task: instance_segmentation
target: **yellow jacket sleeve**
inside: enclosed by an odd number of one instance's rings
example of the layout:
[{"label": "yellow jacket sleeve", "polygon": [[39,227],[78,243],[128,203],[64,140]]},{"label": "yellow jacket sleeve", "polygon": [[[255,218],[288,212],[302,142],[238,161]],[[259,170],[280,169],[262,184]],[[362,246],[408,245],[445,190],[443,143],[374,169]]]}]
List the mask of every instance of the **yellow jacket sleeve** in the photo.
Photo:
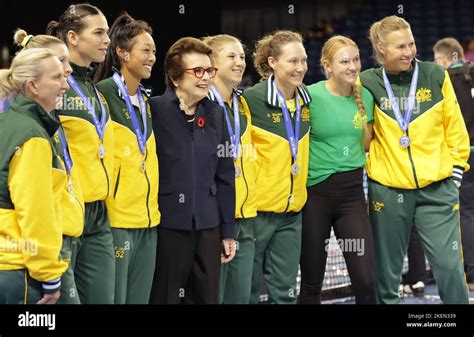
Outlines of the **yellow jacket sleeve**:
[{"label": "yellow jacket sleeve", "polygon": [[453,160],[454,169],[453,174],[453,178],[461,181],[463,172],[469,169],[468,161],[470,150],[470,142],[469,137],[455,93],[448,73],[446,71],[442,88],[442,93],[444,97],[444,120],[445,138]]},{"label": "yellow jacket sleeve", "polygon": [[24,263],[31,277],[43,283],[43,292],[58,290],[60,284],[60,278],[68,265],[60,259],[60,251],[62,244],[62,232],[61,217],[59,205],[59,198],[64,187],[64,171],[52,168],[53,156],[51,146],[47,139],[35,137],[30,139],[19,148],[10,161],[8,183],[10,194],[14,207],[23,242],[28,242],[28,246],[36,248],[22,252]]}]

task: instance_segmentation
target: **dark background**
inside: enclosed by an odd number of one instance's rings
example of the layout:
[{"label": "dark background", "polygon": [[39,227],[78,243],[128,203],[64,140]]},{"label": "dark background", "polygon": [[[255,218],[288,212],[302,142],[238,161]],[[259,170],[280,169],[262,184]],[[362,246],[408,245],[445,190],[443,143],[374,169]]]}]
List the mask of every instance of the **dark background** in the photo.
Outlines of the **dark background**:
[{"label": "dark background", "polygon": [[[304,83],[311,83],[323,79],[319,67],[320,48],[328,35],[313,37],[323,23],[331,25],[335,34],[347,35],[359,44],[363,69],[374,66],[371,47],[367,35],[370,25],[375,21],[387,15],[398,15],[404,17],[411,23],[418,50],[418,58],[425,60],[433,60],[432,46],[438,39],[448,36],[453,36],[463,42],[474,38],[474,3],[468,0],[420,0],[416,1],[356,0],[293,0],[281,1],[253,0],[177,1],[95,0],[89,2],[102,10],[111,26],[116,17],[125,10],[135,18],[145,20],[152,26],[157,50],[157,61],[148,84],[153,86],[155,95],[163,93],[164,87],[163,64],[164,56],[171,44],[181,37],[186,36],[200,37],[222,33],[232,34],[240,38],[247,47],[247,67],[244,86],[252,85],[258,79],[253,68],[251,57],[255,41],[263,35],[278,29],[289,29],[301,32],[306,39],[305,43],[309,69]],[[70,4],[82,2],[64,0],[27,2],[16,0],[0,0],[0,65],[5,68],[17,49],[12,43],[13,31],[19,27],[24,29],[30,34],[43,34],[49,20],[57,20]],[[184,5],[185,14],[179,14],[179,5]],[[295,9],[293,13],[289,12],[290,6]]]},{"label": "dark background", "polygon": [[[100,8],[108,20],[109,28],[117,16],[125,10],[133,17],[147,21],[153,28],[155,41],[157,48],[157,60],[153,70],[152,77],[148,84],[154,85],[155,93],[162,92],[164,80],[162,73],[162,68],[164,56],[170,45],[180,37],[189,35],[198,37],[210,34],[216,34],[220,28],[220,22],[219,18],[220,8],[216,6],[203,6],[197,1],[182,1],[178,3],[185,4],[186,15],[179,15],[177,1],[159,2],[153,4],[154,9],[150,8],[152,1],[129,1],[125,0],[111,1],[97,1],[88,2]],[[0,22],[0,45],[7,45],[12,55],[17,49],[12,43],[14,30],[19,27],[26,30],[30,34],[44,34],[47,23],[51,20],[57,20],[70,4],[81,2],[79,1],[39,1],[25,5],[24,1],[16,1],[0,0],[0,11],[2,18]]]},{"label": "dark background", "polygon": [[[226,33],[238,36],[248,46],[247,65],[248,85],[258,79],[252,67],[251,54],[255,41],[264,34],[283,28],[304,32],[318,20],[325,17],[344,16],[350,8],[356,8],[371,1],[361,0],[320,0],[313,1],[301,0],[283,1],[247,0],[225,1],[190,1],[184,0],[158,1],[148,0],[144,1],[124,0],[95,0],[88,2],[99,7],[105,15],[110,27],[118,15],[126,10],[134,18],[146,20],[152,27],[157,50],[157,61],[154,67],[151,79],[146,83],[154,87],[154,94],[161,94],[164,89],[163,62],[166,52],[173,42],[184,36],[200,37],[222,33]],[[5,68],[8,64],[8,55],[10,59],[18,49],[12,42],[13,32],[19,27],[34,35],[44,33],[47,23],[51,20],[57,20],[70,4],[83,2],[66,0],[40,1],[31,3],[15,0],[0,0],[0,46],[3,50],[0,64]],[[179,13],[179,5],[185,5],[185,15]],[[289,5],[294,6],[294,14],[288,14]]]}]

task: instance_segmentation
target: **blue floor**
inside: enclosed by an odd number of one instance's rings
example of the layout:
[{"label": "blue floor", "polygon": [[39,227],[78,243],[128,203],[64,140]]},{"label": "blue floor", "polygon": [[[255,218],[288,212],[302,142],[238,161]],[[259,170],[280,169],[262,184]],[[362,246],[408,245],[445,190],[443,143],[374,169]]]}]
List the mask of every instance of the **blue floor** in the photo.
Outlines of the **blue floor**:
[{"label": "blue floor", "polygon": [[[410,295],[406,295],[401,299],[400,304],[440,304],[442,303],[439,297],[438,290],[436,284],[430,284],[425,287],[425,295],[422,297],[418,297]],[[334,300],[324,301],[323,300],[323,304],[355,304],[355,297],[347,297],[349,298],[343,298]],[[474,291],[470,291],[470,304],[474,304]]]}]

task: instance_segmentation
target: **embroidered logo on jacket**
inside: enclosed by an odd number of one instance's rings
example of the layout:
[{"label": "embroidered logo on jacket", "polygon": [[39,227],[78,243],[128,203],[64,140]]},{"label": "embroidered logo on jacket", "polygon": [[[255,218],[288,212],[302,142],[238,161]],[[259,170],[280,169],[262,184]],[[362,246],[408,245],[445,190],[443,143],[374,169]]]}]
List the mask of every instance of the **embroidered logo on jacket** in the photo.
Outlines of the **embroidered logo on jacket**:
[{"label": "embroidered logo on jacket", "polygon": [[280,112],[278,113],[272,113],[271,118],[272,116],[272,122],[275,123],[280,123],[281,119],[283,114]]},{"label": "embroidered logo on jacket", "polygon": [[309,109],[307,107],[303,107],[302,110],[301,114],[301,118],[303,122],[309,122],[310,120],[310,116]]},{"label": "embroidered logo on jacket", "polygon": [[374,211],[376,212],[380,212],[384,206],[384,203],[382,202],[372,201],[372,206]]},{"label": "embroidered logo on jacket", "polygon": [[108,108],[109,108],[108,103],[105,97],[100,91],[99,93],[99,97],[102,102],[104,105],[105,106]]},{"label": "embroidered logo on jacket", "polygon": [[416,99],[419,103],[431,101],[432,99],[432,94],[430,89],[424,88],[419,88],[416,94]]}]

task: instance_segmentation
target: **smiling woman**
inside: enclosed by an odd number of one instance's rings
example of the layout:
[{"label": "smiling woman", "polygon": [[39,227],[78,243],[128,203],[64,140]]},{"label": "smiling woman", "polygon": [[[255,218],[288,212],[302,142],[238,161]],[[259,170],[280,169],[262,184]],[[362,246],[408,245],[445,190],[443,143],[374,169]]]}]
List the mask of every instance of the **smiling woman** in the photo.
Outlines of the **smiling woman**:
[{"label": "smiling woman", "polygon": [[[134,19],[126,13],[118,17],[113,24],[110,31],[111,43],[104,63],[99,66],[96,75],[96,80],[101,80],[97,86],[109,105],[115,136],[114,167],[113,184],[115,193],[106,200],[107,209],[110,217],[116,255],[115,304],[147,304],[149,300],[155,264],[157,232],[156,226],[160,223],[160,214],[158,210],[158,162],[155,146],[155,139],[151,124],[151,115],[148,103],[148,94],[144,87],[140,84],[141,80],[150,78],[152,68],[156,60],[155,54],[156,50],[151,28],[146,22]],[[140,259],[132,258],[140,255]],[[128,244],[130,249],[124,249]]]},{"label": "smiling woman", "polygon": [[[252,221],[256,214],[256,200],[254,172],[253,164],[255,159],[248,155],[247,149],[252,147],[250,127],[251,123],[250,116],[239,112],[243,110],[241,91],[237,88],[241,81],[246,67],[244,48],[242,44],[236,37],[224,34],[204,38],[203,41],[212,48],[211,60],[213,65],[219,69],[208,97],[222,107],[225,114],[227,127],[229,131],[232,143],[235,169],[236,201],[236,228],[238,249],[233,260],[232,251],[226,252],[224,248],[221,258],[222,262],[220,288],[220,302],[226,304],[249,304],[254,253],[253,226]],[[232,249],[234,243],[230,242]]]},{"label": "smiling woman", "polygon": [[219,275],[222,252],[230,262],[235,252],[234,238],[235,188],[234,167],[232,157],[219,155],[218,149],[230,143],[228,129],[220,106],[206,98],[216,73],[209,56],[212,52],[211,48],[198,39],[187,37],[176,41],[167,52],[164,63],[168,87],[164,95],[152,98],[150,102],[159,161],[159,172],[160,183],[159,200],[161,215],[161,222],[158,228],[157,256],[155,274],[150,302],[155,304],[180,303],[218,304]]},{"label": "smiling woman", "polygon": [[[68,184],[63,190],[63,194],[61,200],[61,204],[63,216],[63,245],[61,249],[61,257],[65,260],[70,260],[72,254],[73,246],[78,237],[82,234],[84,221],[84,203],[77,170],[70,157],[70,150],[62,126],[59,126],[58,130],[53,138],[53,142],[59,155],[65,164],[68,178]],[[23,29],[18,29],[14,35],[14,40],[17,44],[25,49],[36,48],[47,48],[53,51],[61,62],[66,79],[71,74],[72,69],[69,63],[70,59],[69,52],[63,41],[55,37],[47,35],[28,35]],[[57,303],[66,304],[80,304],[72,265],[71,263],[67,270],[61,278],[61,297]],[[61,109],[63,106],[63,97],[56,103],[56,109]]]},{"label": "smiling woman", "polygon": [[[302,82],[307,69],[307,57],[300,34],[289,31],[278,31],[264,37],[257,42],[254,58],[254,64],[263,81],[244,91],[242,99],[245,113],[251,116],[252,124],[251,130],[253,143],[258,153],[255,164],[257,203],[257,215],[254,221],[255,252],[250,303],[258,304],[262,273],[267,282],[270,303],[287,304],[296,302],[296,285],[301,243],[301,210],[307,199],[306,190],[308,164],[310,123],[308,106],[311,100],[307,90]],[[270,261],[266,256],[275,256]]]},{"label": "smiling woman", "polygon": [[367,248],[364,254],[354,250],[343,250],[357,304],[376,304],[373,276],[373,240],[362,188],[362,174],[366,159],[366,149],[370,142],[373,119],[373,99],[369,91],[356,83],[361,67],[359,49],[353,40],[343,36],[333,36],[324,44],[321,54],[321,65],[327,80],[310,85],[308,89],[313,99],[310,105],[311,124],[310,139],[310,155],[307,186],[308,200],[303,210],[302,249],[300,264],[301,268],[301,290],[300,303],[305,304],[321,304],[321,292],[326,264],[327,252],[326,245],[333,227],[339,240],[349,240],[353,237],[360,238]]},{"label": "smiling woman", "polygon": [[115,264],[112,234],[104,201],[112,192],[112,177],[114,161],[114,151],[113,128],[107,108],[107,103],[99,94],[91,79],[89,68],[92,62],[103,63],[110,40],[107,34],[108,30],[106,18],[98,8],[87,4],[77,4],[69,7],[61,16],[58,21],[51,21],[46,31],[64,41],[69,51],[73,73],[67,79],[71,87],[66,93],[67,101],[74,100],[78,104],[64,106],[58,113],[68,141],[72,161],[78,173],[85,204],[85,218],[83,235],[76,242],[76,254],[71,259],[77,280],[76,284],[81,303],[88,304],[97,303],[110,304],[114,302]]},{"label": "smiling woman", "polygon": [[[0,264],[0,304],[11,304],[55,303],[60,296],[61,276],[67,268],[67,263],[58,258],[62,244],[63,225],[60,212],[60,200],[67,181],[64,165],[56,154],[52,138],[60,124],[51,115],[57,99],[67,88],[62,65],[52,50],[40,48],[32,48],[20,52],[14,58],[10,69],[0,69],[0,100],[13,92],[17,95],[8,110],[0,115],[0,187],[0,247],[2,258]],[[36,252],[22,250],[16,243],[24,240],[35,242]]]},{"label": "smiling woman", "polygon": [[[469,138],[456,96],[449,77],[441,67],[430,62],[423,62],[416,59],[416,48],[410,24],[401,17],[389,16],[373,24],[370,30],[370,38],[376,58],[381,67],[364,71],[360,77],[362,85],[372,93],[375,102],[374,119],[374,137],[371,143],[366,167],[369,179],[370,218],[373,226],[376,269],[375,280],[379,302],[390,304],[399,303],[398,289],[402,264],[413,222],[420,235],[437,283],[442,301],[446,303],[467,304],[469,300],[462,260],[462,250],[451,247],[461,244],[459,225],[459,187],[465,170],[469,169],[468,159],[470,150]],[[408,101],[406,109],[397,103],[402,101]],[[417,102],[418,110],[413,110]]]}]

